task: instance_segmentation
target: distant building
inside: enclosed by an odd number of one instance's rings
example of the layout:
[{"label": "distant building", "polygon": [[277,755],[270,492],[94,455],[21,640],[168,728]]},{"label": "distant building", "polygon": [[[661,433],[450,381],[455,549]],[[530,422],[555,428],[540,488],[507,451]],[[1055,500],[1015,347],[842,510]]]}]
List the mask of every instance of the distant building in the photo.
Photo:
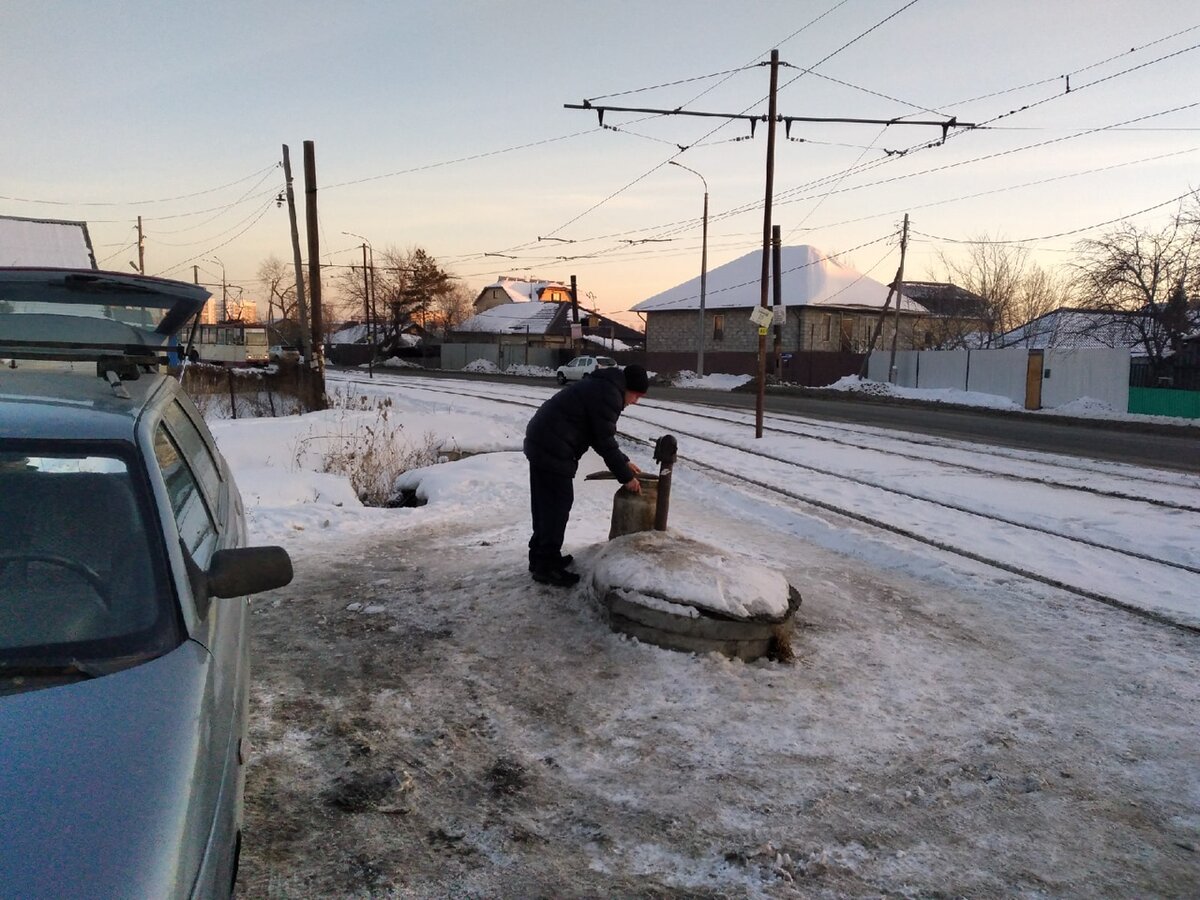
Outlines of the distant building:
[{"label": "distant building", "polygon": [[[494,283],[483,288],[474,303],[475,315],[454,327],[447,336],[447,341],[474,342],[484,335],[494,335],[505,344],[524,342],[530,346],[572,348],[578,341],[612,350],[629,349],[643,345],[643,333],[582,305],[573,304],[569,287],[559,282],[503,276]],[[578,337],[574,336],[572,325],[578,324]]]},{"label": "distant building", "polygon": [[1038,317],[1025,324],[998,336],[994,344],[996,348],[1019,347],[1034,349],[1074,349],[1127,348],[1137,355],[1146,353],[1142,343],[1143,314],[1134,312],[1103,311],[1063,307]]},{"label": "distant building", "polygon": [[[925,334],[919,323],[930,317],[926,307],[905,296],[893,297],[886,318],[880,321],[890,291],[887,286],[826,256],[811,245],[781,247],[781,311],[780,340],[782,376],[808,384],[856,372],[878,326],[881,330],[876,346],[891,346],[893,332],[899,329],[898,346],[904,350],[921,346]],[[700,281],[699,276],[640,302],[632,308],[646,316],[647,368],[663,371],[679,371],[694,368],[701,338],[704,342],[705,368],[710,372],[756,374],[759,328],[749,317],[761,301],[761,251],[756,250],[707,272],[704,322],[702,333],[699,321]],[[768,329],[768,350],[774,352],[774,327]],[[812,361],[818,354],[824,357],[814,370]],[[767,297],[773,300],[773,285]]]},{"label": "distant building", "polygon": [[501,276],[496,282],[483,288],[473,304],[473,312],[480,313],[501,304],[531,301],[554,302],[571,302],[570,288],[560,282],[514,278],[509,276]]},{"label": "distant building", "polygon": [[901,287],[901,294],[927,309],[931,315],[921,323],[918,343],[924,348],[945,349],[973,349],[988,346],[995,326],[992,313],[983,297],[957,285],[945,282],[905,281]]}]

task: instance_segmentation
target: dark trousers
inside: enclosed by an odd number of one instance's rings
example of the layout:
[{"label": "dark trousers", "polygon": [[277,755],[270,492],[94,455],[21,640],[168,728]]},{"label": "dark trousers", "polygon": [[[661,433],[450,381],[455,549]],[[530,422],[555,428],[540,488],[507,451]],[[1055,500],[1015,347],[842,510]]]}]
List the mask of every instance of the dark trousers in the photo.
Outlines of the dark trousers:
[{"label": "dark trousers", "polygon": [[530,465],[530,492],[533,531],[529,543],[529,564],[534,569],[547,570],[556,564],[560,556],[570,512],[573,504],[573,477],[548,471]]}]

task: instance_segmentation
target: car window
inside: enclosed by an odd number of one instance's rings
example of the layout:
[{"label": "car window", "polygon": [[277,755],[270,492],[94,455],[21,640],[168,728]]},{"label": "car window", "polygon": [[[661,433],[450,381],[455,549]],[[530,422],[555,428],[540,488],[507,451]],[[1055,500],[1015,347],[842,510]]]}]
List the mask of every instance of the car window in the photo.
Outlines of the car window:
[{"label": "car window", "polygon": [[[31,666],[64,666],[77,661],[87,663],[161,653],[178,643],[178,620],[150,495],[136,459],[102,445],[83,450],[77,441],[64,450],[62,442],[0,442],[0,579],[0,692],[14,688]],[[43,686],[44,677],[20,688]]]},{"label": "car window", "polygon": [[192,419],[177,401],[166,409],[164,416],[168,428],[182,450],[192,469],[211,508],[217,510],[220,496],[221,481],[220,470],[208,443],[204,440]]},{"label": "car window", "polygon": [[614,366],[618,365],[614,359],[606,357],[598,357],[597,360],[598,365],[606,367]]},{"label": "car window", "polygon": [[217,543],[218,537],[214,518],[203,496],[196,477],[179,447],[161,422],[155,434],[154,450],[156,458],[166,484],[172,509],[182,543],[197,565],[206,570]]}]

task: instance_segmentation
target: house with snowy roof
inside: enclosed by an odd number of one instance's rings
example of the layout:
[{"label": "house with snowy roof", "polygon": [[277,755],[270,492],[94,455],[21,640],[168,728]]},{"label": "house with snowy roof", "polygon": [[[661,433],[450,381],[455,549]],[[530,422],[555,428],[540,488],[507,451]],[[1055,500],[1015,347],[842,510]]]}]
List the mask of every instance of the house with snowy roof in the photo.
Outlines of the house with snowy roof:
[{"label": "house with snowy roof", "polygon": [[482,289],[473,304],[473,311],[478,314],[501,304],[532,301],[569,303],[571,299],[570,288],[560,282],[531,279],[524,279],[501,275],[498,280]]},{"label": "house with snowy roof", "polygon": [[572,303],[570,288],[558,282],[502,277],[481,291],[474,303],[475,315],[455,327],[447,340],[460,340],[472,336],[486,335],[506,336],[508,344],[521,340],[533,346],[574,347],[571,324],[579,323],[580,341],[613,351],[626,350],[642,346],[642,333],[581,304],[577,310]]},{"label": "house with snowy roof", "polygon": [[1112,348],[1130,349],[1133,355],[1144,355],[1142,313],[1060,307],[998,336],[995,342],[996,348],[1021,347],[1032,349],[1049,349],[1070,350]]},{"label": "house with snowy roof", "polygon": [[[781,247],[780,307],[774,307],[779,330],[783,378],[802,381],[814,378],[825,384],[832,368],[841,371],[832,378],[857,372],[888,299],[889,287],[849,267],[809,245]],[[690,370],[695,364],[699,340],[703,339],[707,370],[747,375],[756,373],[759,330],[749,315],[760,305],[762,253],[757,250],[707,272],[703,332],[699,321],[700,281],[699,276],[637,303],[632,309],[646,316],[647,368],[666,371]],[[898,321],[900,349],[909,349],[923,345],[925,334],[921,324],[931,316],[923,305],[902,294],[892,297],[877,345],[890,345]],[[774,327],[769,329],[768,350],[774,350]],[[817,354],[840,355],[842,359],[814,359]],[[774,285],[769,288],[768,298],[773,301]]]}]

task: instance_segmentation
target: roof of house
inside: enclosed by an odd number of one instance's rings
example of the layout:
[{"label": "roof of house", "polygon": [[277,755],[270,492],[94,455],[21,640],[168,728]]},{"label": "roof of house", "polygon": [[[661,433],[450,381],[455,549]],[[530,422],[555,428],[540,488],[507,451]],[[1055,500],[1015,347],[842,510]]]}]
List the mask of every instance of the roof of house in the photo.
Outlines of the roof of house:
[{"label": "roof of house", "polygon": [[525,280],[508,276],[500,276],[497,281],[484,287],[481,292],[494,288],[500,288],[515,302],[538,300],[542,292],[549,287],[555,287],[567,290],[566,286],[559,282],[542,280]]},{"label": "roof of house", "polygon": [[994,343],[997,348],[1020,346],[1032,349],[1068,349],[1135,348],[1141,345],[1136,313],[1080,309],[1063,307],[1038,317],[1023,325],[999,336]]},{"label": "roof of house", "polygon": [[457,332],[473,332],[497,334],[544,334],[570,306],[566,304],[525,300],[520,302],[504,303],[486,310],[467,319],[453,328]]},{"label": "roof of house", "polygon": [[984,299],[975,293],[952,283],[916,281],[904,281],[901,286],[901,293],[906,297],[917,302],[936,315],[981,315],[986,312]]},{"label": "roof of house", "polygon": [[[833,308],[881,309],[890,291],[887,286],[825,256],[811,245],[781,247],[781,298],[785,306],[825,306]],[[756,250],[707,272],[705,309],[743,308],[760,305],[762,253]],[[699,309],[700,280],[699,276],[642,301],[633,307],[634,311],[645,312]],[[919,313],[926,312],[925,308],[910,298],[902,296],[899,301],[901,310]]]}]

